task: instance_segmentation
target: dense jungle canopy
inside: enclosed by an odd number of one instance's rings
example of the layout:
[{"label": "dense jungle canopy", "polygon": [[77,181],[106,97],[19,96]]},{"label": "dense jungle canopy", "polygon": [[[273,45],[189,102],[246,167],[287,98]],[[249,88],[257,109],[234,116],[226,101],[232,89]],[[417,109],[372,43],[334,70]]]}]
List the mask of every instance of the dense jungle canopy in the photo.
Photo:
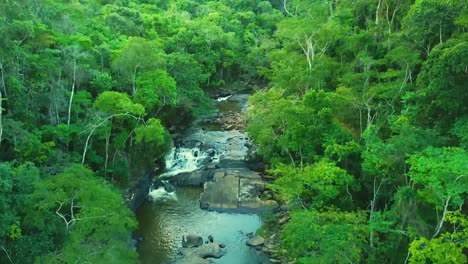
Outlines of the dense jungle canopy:
[{"label": "dense jungle canopy", "polygon": [[247,85],[255,91],[247,114],[249,134],[259,146],[259,153],[268,165],[268,173],[277,178],[270,186],[277,199],[288,206],[291,219],[281,228],[275,219],[266,220],[264,232],[280,229],[281,249],[276,253],[299,263],[466,263],[468,243],[467,193],[468,185],[468,6],[465,0],[212,0],[0,0],[0,263],[137,263],[138,255],[126,244],[137,224],[134,215],[126,206],[122,194],[137,170],[160,159],[171,147],[171,133],[189,120],[208,111],[211,106],[209,96],[221,88],[228,90]]}]

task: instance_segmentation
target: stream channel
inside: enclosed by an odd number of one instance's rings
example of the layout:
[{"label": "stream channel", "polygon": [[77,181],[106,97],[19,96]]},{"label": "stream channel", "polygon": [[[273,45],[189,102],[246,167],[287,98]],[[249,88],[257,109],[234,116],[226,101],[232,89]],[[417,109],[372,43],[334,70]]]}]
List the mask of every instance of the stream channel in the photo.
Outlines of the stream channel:
[{"label": "stream channel", "polygon": [[[183,137],[175,142],[175,146],[166,157],[166,171],[157,177],[149,192],[147,201],[136,210],[139,226],[134,235],[141,238],[137,248],[142,264],[172,263],[177,259],[183,236],[193,234],[200,236],[206,240],[210,234],[216,243],[226,245],[224,256],[218,259],[210,258],[211,263],[228,264],[244,264],[269,263],[269,258],[259,251],[246,245],[247,234],[255,231],[261,226],[262,222],[258,214],[265,205],[258,197],[257,184],[262,184],[261,177],[249,169],[245,160],[251,150],[252,144],[246,134],[237,130],[211,122],[205,118],[195,122]],[[219,114],[238,114],[244,112],[249,94],[240,94],[217,99],[216,106]]]}]

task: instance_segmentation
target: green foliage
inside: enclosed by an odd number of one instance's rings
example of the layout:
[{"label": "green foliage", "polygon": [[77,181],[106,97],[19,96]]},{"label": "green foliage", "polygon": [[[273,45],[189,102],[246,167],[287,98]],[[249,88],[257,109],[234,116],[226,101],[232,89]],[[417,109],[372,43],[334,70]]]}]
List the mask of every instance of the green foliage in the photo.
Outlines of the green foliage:
[{"label": "green foliage", "polygon": [[455,264],[460,263],[466,263],[467,258],[463,251],[468,248],[468,242],[466,239],[468,236],[468,221],[467,216],[458,211],[456,212],[449,212],[447,216],[447,221],[454,226],[453,232],[447,232],[442,234],[436,238],[429,239],[422,237],[416,239],[411,242],[409,249],[410,254],[409,263],[413,264],[436,263],[451,263]]},{"label": "green foliage", "polygon": [[[148,167],[170,147],[170,137],[164,127],[187,122],[184,117],[206,113],[210,105],[205,92],[216,93],[219,86],[233,87],[243,83],[260,91],[251,97],[248,114],[249,135],[259,146],[259,152],[278,177],[273,186],[281,199],[298,206],[285,230],[285,249],[291,250],[299,263],[336,262],[403,263],[410,243],[410,262],[467,262],[460,254],[465,246],[457,235],[467,235],[462,232],[453,232],[443,220],[459,227],[465,212],[455,216],[447,211],[459,209],[466,197],[467,100],[467,7],[463,0],[359,0],[355,1],[319,0],[262,1],[258,0],[186,1],[51,1],[0,1],[0,88],[2,107],[0,125],[0,160],[11,162],[0,164],[0,247],[0,263],[9,262],[5,252],[10,252],[14,263],[40,263],[91,262],[136,262],[135,254],[124,246],[129,230],[113,233],[113,229],[123,229],[116,214],[121,214],[124,222],[133,227],[126,211],[109,203],[122,204],[112,187],[95,178],[86,169],[74,167],[60,174],[71,162],[83,162],[118,185],[132,182],[133,170]],[[77,217],[103,216],[88,200],[96,200],[96,206],[113,211],[109,219],[87,218],[77,221],[67,232],[63,219],[56,215],[58,195],[63,195],[61,214],[74,198],[73,190],[82,206],[75,208]],[[303,208],[323,210],[332,205],[344,211],[299,211]],[[43,206],[28,203],[33,192]],[[363,213],[348,212],[355,209],[369,210],[368,223]],[[102,200],[84,189],[101,192],[104,188]],[[278,220],[272,219],[266,229],[277,227]],[[42,181],[38,170],[51,174]],[[451,253],[452,259],[441,255],[443,251]],[[358,236],[349,237],[354,227]],[[345,225],[353,221],[355,214],[356,226]],[[351,243],[344,248],[346,236]],[[100,246],[105,252],[94,253]]]},{"label": "green foliage", "polygon": [[353,197],[349,197],[350,191],[356,187],[354,178],[344,170],[336,166],[334,163],[327,160],[321,160],[313,164],[299,169],[295,169],[290,165],[279,164],[272,172],[279,177],[273,184],[273,188],[279,191],[279,196],[287,202],[295,202],[307,208],[311,207],[319,209],[325,206],[336,205],[347,205]]},{"label": "green foliage", "polygon": [[464,204],[464,199],[468,191],[468,178],[464,175],[468,169],[468,152],[460,148],[434,148],[430,147],[419,153],[415,154],[410,157],[408,161],[411,166],[409,175],[414,183],[422,185],[419,195],[423,195],[428,202],[433,204],[439,209],[443,209],[444,203],[449,202],[449,206],[458,207]]},{"label": "green foliage", "polygon": [[332,107],[333,94],[320,90],[309,90],[301,100],[293,96],[287,97],[283,97],[283,91],[279,89],[272,89],[264,93],[258,93],[250,99],[252,107],[247,116],[249,122],[249,126],[248,130],[253,139],[259,144],[261,153],[265,156],[266,159],[274,164],[278,162],[290,162],[298,164],[301,162],[310,162],[315,159],[315,155],[319,155],[324,153],[324,146],[329,137],[336,138],[337,143],[343,143],[350,139],[348,132],[342,129],[338,122],[333,118]]},{"label": "green foliage", "polygon": [[58,218],[62,220],[55,228],[65,230],[66,236],[63,248],[58,251],[40,259],[39,263],[49,262],[56,263],[74,263],[76,260],[94,262],[123,263],[136,263],[136,253],[127,247],[128,234],[136,227],[136,221],[131,211],[125,205],[119,192],[103,180],[95,177],[92,171],[79,165],[73,165],[57,176],[51,176],[44,181],[37,183],[36,188],[29,202],[31,209],[28,213],[28,217],[34,218],[37,225],[44,224],[49,214],[53,213]]},{"label": "green foliage", "polygon": [[[29,221],[24,216],[30,211],[28,206],[31,194],[34,192],[34,187],[40,180],[39,169],[30,162],[17,166],[7,163],[0,163],[0,209],[2,213],[0,219],[0,236],[1,246],[6,248],[15,262],[22,263],[32,263],[35,256],[46,253],[54,249],[55,243],[54,239],[47,240],[47,236],[44,235],[46,228],[42,230],[36,230],[32,229]],[[0,256],[0,261],[5,263],[9,262],[3,252]],[[36,240],[36,243],[29,244],[31,240]]]},{"label": "green foliage", "polygon": [[136,92],[134,97],[134,101],[144,106],[150,112],[154,112],[156,108],[160,108],[167,105],[174,106],[177,102],[177,97],[176,84],[173,78],[169,76],[167,72],[162,70],[156,70],[154,71],[146,71],[142,73],[137,77],[136,84],[138,88]]},{"label": "green foliage", "polygon": [[409,38],[415,42],[416,46],[420,49],[424,49],[427,55],[436,44],[441,43],[449,38],[456,28],[453,21],[458,17],[464,5],[463,1],[457,0],[444,0],[440,1],[436,0],[417,0],[411,7],[403,22],[404,29],[410,34]]},{"label": "green foliage", "polygon": [[451,133],[458,137],[459,138],[460,146],[466,149],[468,149],[468,117],[467,116],[463,117],[462,117],[456,121],[452,128]]},{"label": "green foliage", "polygon": [[99,110],[106,112],[110,114],[119,114],[126,113],[136,115],[138,116],[145,115],[145,109],[142,105],[137,103],[133,103],[128,94],[111,91],[106,91],[99,95],[96,99],[94,103],[94,107]]},{"label": "green foliage", "polygon": [[[291,203],[294,210],[337,206],[344,210],[359,208],[369,210],[369,236],[359,249],[366,252],[359,261],[351,259],[346,262],[375,263],[401,263],[405,261],[409,244],[417,237],[437,234],[447,229],[442,224],[447,210],[454,210],[463,205],[468,187],[463,173],[466,169],[466,93],[462,93],[466,85],[466,9],[462,1],[438,1],[428,0],[406,1],[393,0],[371,1],[284,1],[281,8],[285,15],[266,50],[266,65],[262,64],[257,71],[270,81],[269,88],[256,93],[250,100],[251,106],[247,114],[249,135],[259,144],[259,152],[273,168],[269,171],[278,177],[272,185],[280,200]],[[420,262],[444,263],[432,249],[425,251],[425,258]],[[305,263],[320,263],[310,250],[303,250],[295,256],[311,254],[311,258],[299,259]],[[355,181],[345,190],[343,181],[334,181],[351,174]],[[288,236],[299,236],[306,233],[306,228],[289,232]],[[293,251],[300,246],[294,244],[285,249]],[[304,237],[303,242],[312,241],[315,237]],[[420,243],[420,251],[424,248],[425,241]],[[322,262],[333,263],[332,258]],[[352,204],[346,200],[352,196]],[[444,244],[449,248],[456,244]]]},{"label": "green foliage", "polygon": [[41,140],[34,135],[30,134],[29,133],[28,137],[23,139],[24,141],[15,148],[15,152],[16,152],[18,156],[18,160],[22,162],[31,161],[38,165],[43,165],[50,154],[52,150],[55,145],[55,143],[51,141],[47,142],[41,142]]},{"label": "green foliage", "polygon": [[154,143],[155,145],[159,145],[163,143],[165,139],[165,130],[161,123],[159,119],[157,119],[152,118],[147,121],[147,125],[146,126],[142,126],[135,128],[136,140],[137,143]]},{"label": "green foliage", "polygon": [[291,215],[291,219],[287,224],[284,229],[282,240],[282,247],[286,250],[288,258],[296,258],[299,263],[338,263],[361,262],[366,251],[364,251],[368,229],[366,222],[366,215],[363,211],[351,212],[343,212],[331,209],[331,210],[320,212],[312,210],[308,211],[295,212]]},{"label": "green foliage", "polygon": [[468,36],[466,33],[458,37],[452,38],[445,43],[437,45],[431,52],[427,60],[423,63],[421,71],[418,77],[417,84],[418,89],[411,101],[412,108],[411,109],[414,115],[415,122],[425,127],[430,127],[441,133],[447,133],[457,118],[468,114],[468,109],[465,103],[468,99],[466,92],[466,68],[468,65],[468,46],[467,42]]}]

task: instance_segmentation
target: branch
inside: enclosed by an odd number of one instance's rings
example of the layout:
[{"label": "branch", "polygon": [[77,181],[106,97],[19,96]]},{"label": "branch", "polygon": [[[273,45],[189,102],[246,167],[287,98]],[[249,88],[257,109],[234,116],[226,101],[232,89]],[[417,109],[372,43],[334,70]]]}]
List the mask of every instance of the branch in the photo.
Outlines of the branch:
[{"label": "branch", "polygon": [[433,236],[431,237],[434,238],[439,234],[439,233],[443,225],[443,224],[447,211],[450,199],[451,199],[451,196],[449,196],[446,201],[445,204],[443,213],[439,223]]},{"label": "branch", "polygon": [[340,252],[338,252],[341,256],[345,258],[350,264],[354,264],[353,263],[350,259]]},{"label": "branch", "polygon": [[292,16],[290,12],[288,11],[287,6],[287,0],[282,0],[284,9],[287,14],[287,15]]},{"label": "branch", "polygon": [[120,113],[118,114],[114,114],[107,117],[99,123],[93,126],[86,140],[85,145],[82,156],[82,160],[81,164],[85,164],[84,163],[86,156],[86,154],[89,143],[90,140],[95,130],[101,126],[106,122],[111,119],[115,117],[122,116],[128,116],[133,118],[137,120],[138,121],[143,121],[144,124],[146,125],[146,124],[143,119],[134,115],[127,113]]},{"label": "branch", "polygon": [[309,210],[307,208],[300,197],[298,193],[295,193],[297,197],[297,198],[299,201],[304,210],[308,211],[306,210]]},{"label": "branch", "polygon": [[8,259],[11,264],[13,264],[13,262],[9,253],[4,246],[5,245],[0,245],[0,250],[1,248],[3,252],[4,252]]},{"label": "branch", "polygon": [[59,207],[56,211],[55,213],[61,218],[63,219],[66,225],[66,230],[68,231],[70,227],[70,224],[74,221],[73,217],[69,222],[66,218],[65,215],[64,215],[59,212],[61,209],[63,205],[64,204],[58,201],[56,202],[59,203],[60,206]]}]

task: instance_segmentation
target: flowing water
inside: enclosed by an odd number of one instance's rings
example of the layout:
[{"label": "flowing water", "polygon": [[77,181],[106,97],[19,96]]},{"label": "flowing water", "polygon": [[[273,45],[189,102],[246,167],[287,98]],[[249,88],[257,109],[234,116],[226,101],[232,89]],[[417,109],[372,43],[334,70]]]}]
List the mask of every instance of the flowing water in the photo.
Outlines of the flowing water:
[{"label": "flowing water", "polygon": [[[226,264],[242,264],[269,263],[268,258],[256,250],[245,245],[247,238],[246,234],[256,231],[262,224],[260,217],[255,214],[239,214],[211,212],[199,209],[199,199],[202,192],[202,187],[173,187],[167,180],[180,173],[193,173],[201,170],[208,165],[219,165],[227,161],[234,161],[243,160],[248,150],[245,146],[249,139],[245,134],[238,131],[221,131],[220,127],[213,126],[208,123],[200,122],[186,135],[181,146],[175,147],[166,157],[166,171],[158,178],[163,179],[161,185],[150,189],[147,201],[136,211],[139,227],[135,235],[143,239],[137,247],[142,264],[148,264],[169,263],[177,257],[177,251],[181,246],[182,236],[190,234],[199,235],[206,240],[209,235],[213,236],[216,243],[222,243],[226,245],[226,255],[219,259],[210,259],[213,263]],[[223,111],[242,111],[245,102],[248,97],[244,95],[218,98],[218,110]]]}]

